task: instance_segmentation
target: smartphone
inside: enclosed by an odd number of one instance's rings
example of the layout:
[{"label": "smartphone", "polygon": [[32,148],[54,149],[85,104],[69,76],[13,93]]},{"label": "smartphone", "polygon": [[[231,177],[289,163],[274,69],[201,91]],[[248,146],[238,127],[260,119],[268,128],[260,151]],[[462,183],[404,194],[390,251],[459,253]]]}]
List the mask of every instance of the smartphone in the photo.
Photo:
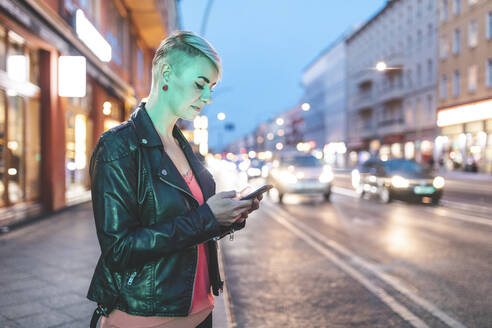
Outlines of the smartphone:
[{"label": "smartphone", "polygon": [[264,185],[253,192],[241,198],[240,200],[246,200],[255,198],[259,195],[273,188],[273,185]]}]

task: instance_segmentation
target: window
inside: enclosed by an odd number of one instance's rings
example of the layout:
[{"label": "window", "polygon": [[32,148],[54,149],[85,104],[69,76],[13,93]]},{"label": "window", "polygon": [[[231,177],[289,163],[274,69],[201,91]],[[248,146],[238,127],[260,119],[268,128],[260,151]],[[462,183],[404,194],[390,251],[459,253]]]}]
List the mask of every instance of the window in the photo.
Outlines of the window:
[{"label": "window", "polygon": [[468,2],[470,6],[475,4],[479,1],[477,0],[468,0]]},{"label": "window", "polygon": [[477,82],[477,65],[473,65],[469,67],[468,72],[468,88],[469,92],[473,92],[476,90]]},{"label": "window", "polygon": [[491,39],[492,37],[492,11],[491,11],[487,13],[486,22],[486,35],[487,39]]},{"label": "window", "polygon": [[490,58],[487,60],[486,67],[486,83],[487,87],[492,87],[492,58]]},{"label": "window", "polygon": [[441,22],[445,22],[447,20],[448,10],[448,1],[446,0],[442,0],[441,3],[440,18]]},{"label": "window", "polygon": [[417,86],[421,86],[422,84],[422,78],[421,65],[419,64],[417,64]]},{"label": "window", "polygon": [[456,28],[454,32],[453,43],[453,54],[457,54],[460,52],[461,48],[461,33],[460,29]]},{"label": "window", "polygon": [[461,9],[461,0],[454,0],[453,3],[453,13],[454,15],[458,15],[460,13]]},{"label": "window", "polygon": [[428,29],[427,27],[428,31],[427,33],[428,41],[428,45],[432,45],[433,41],[433,29],[432,24],[428,24]]},{"label": "window", "polygon": [[460,93],[460,73],[459,71],[455,71],[453,77],[453,94],[454,96],[458,96]]},{"label": "window", "polygon": [[447,79],[446,75],[442,75],[441,79],[440,88],[440,96],[442,100],[446,99],[447,95]]},{"label": "window", "polygon": [[433,64],[431,59],[428,59],[427,66],[428,82],[431,83],[433,79]]},{"label": "window", "polygon": [[468,30],[468,44],[470,48],[477,46],[478,42],[478,25],[477,21],[472,21],[469,23]]},{"label": "window", "polygon": [[442,59],[446,59],[448,55],[448,43],[445,36],[443,36],[440,41],[440,49],[439,54],[440,52],[440,58]]}]

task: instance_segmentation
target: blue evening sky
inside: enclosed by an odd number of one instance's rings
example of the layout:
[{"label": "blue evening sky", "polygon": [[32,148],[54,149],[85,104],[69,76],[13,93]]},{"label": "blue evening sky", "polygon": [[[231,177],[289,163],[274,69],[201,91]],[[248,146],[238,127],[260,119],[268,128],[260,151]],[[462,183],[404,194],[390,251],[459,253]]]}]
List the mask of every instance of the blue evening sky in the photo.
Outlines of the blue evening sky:
[{"label": "blue evening sky", "polygon": [[[213,149],[217,146],[223,146],[255,129],[257,125],[298,104],[303,94],[301,82],[302,72],[315,58],[347,29],[372,17],[384,4],[386,0],[249,0],[245,1],[231,0],[214,0],[209,16],[205,37],[217,50],[223,62],[223,79],[217,86],[212,105],[204,107],[204,112],[209,118],[209,146]],[[208,0],[179,0],[182,28],[200,33],[203,15]],[[231,133],[223,130],[224,122],[234,123],[236,128]],[[216,118],[219,112],[226,112],[227,119],[221,122]]]}]

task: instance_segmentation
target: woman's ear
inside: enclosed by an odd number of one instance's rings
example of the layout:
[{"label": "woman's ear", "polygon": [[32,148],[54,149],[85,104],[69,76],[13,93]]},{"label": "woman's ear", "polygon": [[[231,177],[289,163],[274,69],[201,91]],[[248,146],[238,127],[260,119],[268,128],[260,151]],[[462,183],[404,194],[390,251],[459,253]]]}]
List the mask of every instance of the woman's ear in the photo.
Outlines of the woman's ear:
[{"label": "woman's ear", "polygon": [[165,83],[168,83],[169,81],[169,77],[171,69],[171,66],[168,64],[164,64],[162,67],[161,73],[164,79]]}]

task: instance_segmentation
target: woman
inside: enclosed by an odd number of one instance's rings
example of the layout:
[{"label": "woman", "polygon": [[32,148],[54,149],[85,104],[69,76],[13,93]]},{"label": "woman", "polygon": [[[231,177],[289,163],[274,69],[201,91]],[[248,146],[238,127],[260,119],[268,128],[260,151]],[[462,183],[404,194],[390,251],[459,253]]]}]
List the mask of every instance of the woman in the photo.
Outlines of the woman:
[{"label": "woman", "polygon": [[178,31],[166,38],[158,48],[152,63],[152,84],[147,103],[141,103],[129,120],[103,134],[96,145],[90,164],[93,208],[98,238],[102,250],[88,293],[88,298],[99,303],[90,325],[95,327],[102,314],[101,327],[161,327],[165,328],[188,327],[211,327],[214,298],[222,288],[217,259],[217,239],[244,226],[247,214],[258,208],[261,196],[253,200],[237,200],[235,191],[215,193],[215,184],[211,175],[195,157],[188,142],[176,125],[177,119],[193,120],[204,105],[211,103],[211,92],[221,75],[220,59],[213,47],[204,39],[191,32]]}]

